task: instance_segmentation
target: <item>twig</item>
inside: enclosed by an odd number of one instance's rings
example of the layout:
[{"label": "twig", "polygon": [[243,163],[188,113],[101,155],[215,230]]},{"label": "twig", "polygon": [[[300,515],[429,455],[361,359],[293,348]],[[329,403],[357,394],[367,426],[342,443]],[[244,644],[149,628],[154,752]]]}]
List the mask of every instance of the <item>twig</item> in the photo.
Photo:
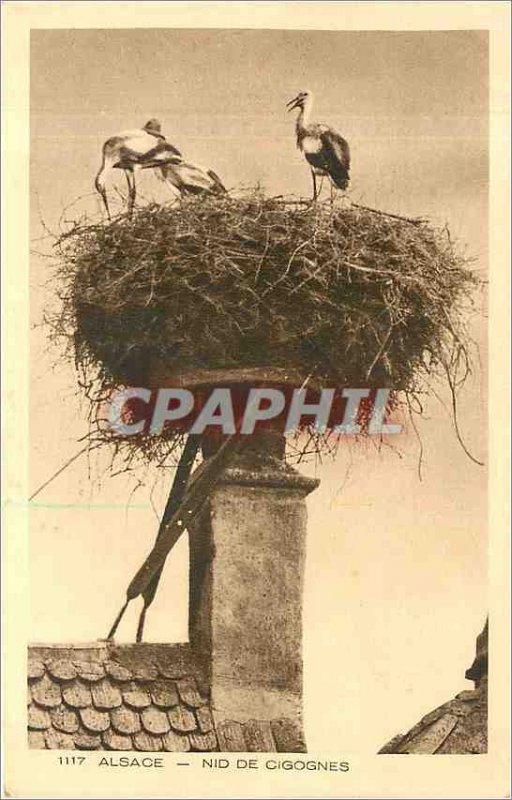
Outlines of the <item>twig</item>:
[{"label": "twig", "polygon": [[384,351],[387,345],[394,327],[391,321],[387,333],[371,363],[367,370],[365,377],[368,381],[374,368]]},{"label": "twig", "polygon": [[445,370],[449,388],[450,389],[452,409],[452,421],[457,438],[466,455],[476,464],[480,466],[484,466],[484,462],[479,461],[478,459],[471,454],[462,438],[458,424],[458,414],[457,407],[456,388],[451,374],[445,362],[443,360],[443,366]]},{"label": "twig", "polygon": [[41,485],[38,488],[29,498],[29,502],[33,500],[36,496],[64,471],[69,466],[80,456],[84,453],[90,449],[90,445],[88,444],[74,455],[47,480]]},{"label": "twig", "polygon": [[409,395],[410,394],[406,393],[406,398],[408,409],[410,421],[418,441],[419,446],[418,463],[418,478],[421,483],[422,480],[423,449],[423,443],[413,415],[412,405],[410,401]]},{"label": "twig", "polygon": [[423,224],[427,221],[423,218],[412,218],[388,212],[386,212],[363,205],[357,204],[352,202],[351,206],[356,208],[374,213],[380,215],[407,222],[411,224],[418,225]]}]

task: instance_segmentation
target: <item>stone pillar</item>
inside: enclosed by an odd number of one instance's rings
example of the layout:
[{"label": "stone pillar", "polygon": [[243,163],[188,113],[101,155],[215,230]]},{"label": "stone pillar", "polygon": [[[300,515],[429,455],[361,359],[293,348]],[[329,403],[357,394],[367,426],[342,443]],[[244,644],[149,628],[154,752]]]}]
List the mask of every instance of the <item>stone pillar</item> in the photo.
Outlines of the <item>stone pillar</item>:
[{"label": "stone pillar", "polygon": [[302,734],[302,607],[306,528],[305,496],[318,485],[318,481],[304,477],[284,463],[284,438],[271,432],[262,432],[244,443],[243,449],[214,491],[205,510],[190,532],[190,643],[206,662],[209,677],[212,706],[217,726],[227,720],[241,722],[256,719],[290,729],[290,751],[305,750]]}]

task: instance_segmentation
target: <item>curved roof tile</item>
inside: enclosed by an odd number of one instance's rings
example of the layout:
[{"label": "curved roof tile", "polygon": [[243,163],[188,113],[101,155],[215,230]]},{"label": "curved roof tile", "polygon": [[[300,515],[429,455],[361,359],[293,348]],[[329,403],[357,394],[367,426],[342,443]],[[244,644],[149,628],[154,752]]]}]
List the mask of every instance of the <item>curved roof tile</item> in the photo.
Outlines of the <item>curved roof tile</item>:
[{"label": "curved roof tile", "polygon": [[204,674],[200,663],[196,664],[187,645],[151,646],[117,646],[103,643],[89,646],[35,646],[29,648],[28,679],[28,739],[30,748],[170,752],[252,751],[291,752],[299,745],[305,751],[298,722],[291,720],[250,720],[244,723],[227,719],[216,724],[205,689]]}]

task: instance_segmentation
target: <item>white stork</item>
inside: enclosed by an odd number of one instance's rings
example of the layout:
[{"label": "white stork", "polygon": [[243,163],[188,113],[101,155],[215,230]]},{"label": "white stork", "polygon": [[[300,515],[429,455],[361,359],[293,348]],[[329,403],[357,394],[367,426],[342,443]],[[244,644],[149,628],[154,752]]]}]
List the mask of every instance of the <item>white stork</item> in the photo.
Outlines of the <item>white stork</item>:
[{"label": "white stork", "polygon": [[103,157],[102,164],[95,180],[95,187],[101,196],[109,219],[110,215],[105,185],[105,179],[112,169],[122,169],[126,176],[129,191],[128,204],[128,214],[132,214],[136,196],[135,172],[139,169],[159,169],[162,179],[170,182],[182,195],[208,193],[220,194],[227,191],[216,174],[197,165],[185,162],[179,150],[167,141],[161,130],[159,120],[151,119],[142,128],[122,132],[110,138],[104,143],[102,153]]},{"label": "white stork", "polygon": [[332,188],[333,184],[344,191],[347,187],[349,182],[350,156],[349,145],[341,135],[331,128],[322,124],[310,122],[310,116],[313,103],[312,91],[306,90],[300,92],[296,97],[287,103],[288,110],[300,109],[296,123],[297,147],[304,153],[305,157],[311,168],[313,183],[314,201],[318,198],[316,176],[329,176]]}]

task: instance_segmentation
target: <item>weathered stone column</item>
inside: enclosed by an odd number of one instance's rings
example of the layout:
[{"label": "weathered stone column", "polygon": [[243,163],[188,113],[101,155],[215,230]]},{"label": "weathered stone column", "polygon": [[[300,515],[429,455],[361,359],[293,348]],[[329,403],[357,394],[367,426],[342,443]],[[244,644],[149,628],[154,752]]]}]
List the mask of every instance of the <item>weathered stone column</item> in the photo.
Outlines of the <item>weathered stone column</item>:
[{"label": "weathered stone column", "polygon": [[[224,721],[263,720],[282,740],[281,750],[305,751],[302,729],[302,607],[306,528],[305,496],[318,485],[318,481],[304,477],[284,463],[284,437],[270,432],[263,432],[245,442],[243,450],[214,491],[201,517],[191,530],[190,543],[190,643],[205,659],[209,676],[213,712],[220,731]],[[228,749],[237,749],[235,741]]]}]

